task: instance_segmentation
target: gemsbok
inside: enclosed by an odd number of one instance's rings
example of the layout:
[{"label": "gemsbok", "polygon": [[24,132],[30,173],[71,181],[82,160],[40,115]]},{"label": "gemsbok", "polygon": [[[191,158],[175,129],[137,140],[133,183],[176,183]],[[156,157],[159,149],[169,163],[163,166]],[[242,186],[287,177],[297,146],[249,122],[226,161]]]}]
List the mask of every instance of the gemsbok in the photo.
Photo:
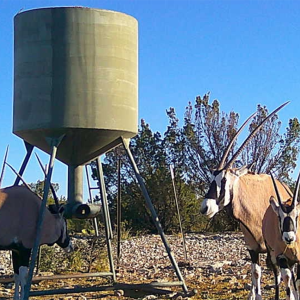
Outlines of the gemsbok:
[{"label": "gemsbok", "polygon": [[[34,193],[24,186],[12,186],[0,189],[0,250],[11,250],[13,264],[15,285],[14,300],[23,299],[31,252],[35,242],[36,233],[40,207],[42,202],[40,198]],[[73,249],[67,230],[66,220],[59,214],[53,214],[46,208],[42,229],[40,244],[53,245],[55,242],[67,252],[71,252]]]},{"label": "gemsbok", "polygon": [[[233,165],[239,155],[250,140],[272,116],[288,103],[287,101],[276,109],[270,114],[252,131],[232,157],[229,162],[225,163],[228,157],[231,148],[241,131],[254,114],[247,119],[230,142],[216,170],[212,172],[211,181],[208,191],[202,203],[200,212],[211,218],[219,211],[225,208],[228,214],[232,215],[239,223],[244,236],[245,243],[250,254],[252,264],[251,269],[251,274],[252,284],[248,300],[261,300],[261,268],[259,262],[259,253],[266,253],[266,249],[262,233],[262,221],[265,213],[269,205],[269,198],[274,195],[274,189],[270,175],[264,174],[255,174],[249,171],[248,167],[244,166],[240,168],[233,168]],[[291,193],[285,185],[279,183],[279,192],[283,200],[290,198]]]},{"label": "gemsbok", "polygon": [[[299,221],[300,205],[298,201],[298,197],[300,177],[300,171],[298,177],[296,184],[295,190],[292,201],[283,202],[273,175],[271,174],[275,191],[276,191],[276,198],[272,196],[270,199],[270,205],[265,214],[263,221],[263,235],[268,252],[269,262],[270,262],[274,273],[276,290],[275,299],[279,300],[279,296],[278,267],[280,268],[280,273],[286,289],[286,299],[292,300],[299,299],[300,291],[300,269],[299,265],[300,257],[300,233],[298,229],[299,225]],[[297,262],[297,279],[296,283],[294,282],[293,267]],[[277,198],[278,202],[275,199]]]}]

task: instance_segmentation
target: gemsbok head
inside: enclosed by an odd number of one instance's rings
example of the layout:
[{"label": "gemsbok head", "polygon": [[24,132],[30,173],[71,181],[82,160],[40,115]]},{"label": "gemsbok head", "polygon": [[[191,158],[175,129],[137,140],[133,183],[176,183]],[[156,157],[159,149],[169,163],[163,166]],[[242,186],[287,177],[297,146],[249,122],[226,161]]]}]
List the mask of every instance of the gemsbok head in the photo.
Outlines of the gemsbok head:
[{"label": "gemsbok head", "polygon": [[272,173],[271,172],[271,176],[278,201],[278,203],[273,196],[270,199],[270,204],[273,210],[278,218],[278,224],[280,229],[282,241],[288,246],[290,246],[296,241],[297,237],[298,223],[298,219],[300,211],[300,205],[298,201],[299,186],[300,176],[300,172],[297,180],[294,194],[292,200],[283,202],[279,193],[278,188]]},{"label": "gemsbok head", "polygon": [[228,162],[226,163],[227,158],[234,143],[239,135],[243,129],[251,119],[253,117],[256,115],[256,112],[251,115],[243,124],[236,133],[232,140],[228,145],[218,166],[211,174],[211,178],[210,185],[201,206],[200,212],[205,215],[211,218],[217,213],[225,207],[230,204],[232,197],[233,187],[236,180],[241,176],[247,174],[249,170],[247,165],[240,168],[233,168],[234,163],[245,147],[251,139],[255,136],[265,123],[269,120],[282,108],[290,102],[286,102],[277,108],[262,121],[250,134]]}]

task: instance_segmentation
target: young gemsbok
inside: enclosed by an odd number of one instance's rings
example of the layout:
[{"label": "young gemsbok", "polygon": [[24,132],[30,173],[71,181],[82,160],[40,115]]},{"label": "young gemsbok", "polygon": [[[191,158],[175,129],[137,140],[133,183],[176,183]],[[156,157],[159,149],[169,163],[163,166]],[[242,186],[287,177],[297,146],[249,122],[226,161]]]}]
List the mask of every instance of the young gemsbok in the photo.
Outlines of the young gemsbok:
[{"label": "young gemsbok", "polygon": [[[266,212],[263,221],[263,235],[268,252],[269,263],[270,261],[274,273],[276,292],[275,299],[279,300],[278,266],[280,269],[281,277],[285,283],[287,299],[290,300],[298,300],[300,293],[300,269],[299,265],[300,257],[300,233],[298,229],[299,223],[299,218],[300,206],[298,199],[300,176],[300,171],[299,173],[292,201],[282,202],[278,187],[271,172],[271,174],[276,194],[277,202],[273,196],[270,199],[270,205]],[[294,282],[293,267],[297,262],[297,279],[296,283]]]},{"label": "young gemsbok", "polygon": [[[13,186],[0,189],[0,250],[11,250],[13,263],[15,285],[14,300],[23,299],[31,251],[34,245],[36,234],[36,229],[41,203],[41,199],[34,193],[24,186]],[[71,252],[73,250],[71,242],[67,232],[66,220],[59,214],[53,214],[46,208],[43,224],[40,245],[44,244],[53,245],[55,242],[67,252]]]},{"label": "young gemsbok", "polygon": [[[265,253],[266,249],[262,233],[262,221],[269,204],[270,197],[274,195],[274,190],[271,178],[268,174],[254,174],[248,170],[248,166],[244,166],[238,169],[232,167],[235,161],[241,152],[250,140],[272,116],[288,103],[287,101],[276,109],[263,120],[245,140],[240,147],[232,157],[229,162],[225,163],[234,142],[241,131],[254,114],[247,119],[238,131],[228,146],[216,170],[212,173],[210,186],[201,206],[200,212],[211,218],[221,209],[225,208],[228,214],[232,215],[235,219],[239,221],[246,245],[250,254],[252,263],[251,270],[252,284],[248,300],[261,300],[261,288],[260,284],[261,274],[261,268],[259,264],[259,253]],[[285,185],[279,183],[279,192],[283,199],[290,198],[291,193]]]}]

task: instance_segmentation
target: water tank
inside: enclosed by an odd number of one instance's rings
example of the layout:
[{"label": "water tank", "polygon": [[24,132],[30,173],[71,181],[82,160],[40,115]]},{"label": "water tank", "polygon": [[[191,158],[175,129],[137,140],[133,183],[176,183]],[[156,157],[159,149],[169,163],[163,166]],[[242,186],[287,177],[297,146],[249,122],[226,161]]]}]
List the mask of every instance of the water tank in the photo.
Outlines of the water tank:
[{"label": "water tank", "polygon": [[98,156],[113,146],[120,137],[130,138],[136,135],[138,126],[138,27],[136,19],[123,13],[105,10],[80,7],[57,7],[30,10],[17,14],[14,19],[14,93],[13,116],[13,133],[35,146],[50,154],[50,148],[46,141],[46,137],[56,137],[65,135],[58,149],[57,158],[68,165],[81,165]]}]

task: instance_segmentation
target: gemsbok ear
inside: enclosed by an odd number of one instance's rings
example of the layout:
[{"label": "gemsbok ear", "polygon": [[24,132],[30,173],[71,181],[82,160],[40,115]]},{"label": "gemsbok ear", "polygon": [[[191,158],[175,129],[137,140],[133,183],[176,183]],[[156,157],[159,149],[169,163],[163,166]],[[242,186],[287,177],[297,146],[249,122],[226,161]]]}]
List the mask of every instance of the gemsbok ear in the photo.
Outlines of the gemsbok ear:
[{"label": "gemsbok ear", "polygon": [[240,177],[241,176],[242,176],[248,173],[249,170],[247,165],[244,165],[246,166],[242,166],[241,168],[235,170],[235,174]]},{"label": "gemsbok ear", "polygon": [[274,212],[278,215],[279,213],[279,204],[275,199],[273,196],[271,196],[269,201],[272,208]]},{"label": "gemsbok ear", "polygon": [[253,162],[247,165],[248,171],[253,172],[255,171],[252,171],[252,168],[255,166],[256,162]]}]

